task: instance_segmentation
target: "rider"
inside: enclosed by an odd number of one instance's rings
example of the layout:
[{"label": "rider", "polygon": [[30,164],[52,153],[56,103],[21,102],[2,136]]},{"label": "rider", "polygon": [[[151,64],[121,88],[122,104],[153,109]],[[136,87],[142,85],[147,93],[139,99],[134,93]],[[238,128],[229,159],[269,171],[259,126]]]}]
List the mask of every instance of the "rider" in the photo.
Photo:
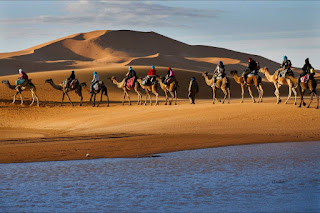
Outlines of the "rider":
[{"label": "rider", "polygon": [[291,67],[292,65],[290,60],[288,60],[287,56],[284,56],[283,59],[283,61],[281,65],[280,66],[281,69],[278,73],[277,77],[281,76],[285,76],[287,73],[288,71],[291,74],[293,74],[292,70],[291,72]]},{"label": "rider", "polygon": [[244,77],[244,83],[246,84],[247,79],[247,75],[251,73],[257,75],[257,63],[252,58],[248,58],[248,63],[249,61],[247,69],[243,72],[242,77]]},{"label": "rider", "polygon": [[175,77],[175,73],[173,71],[171,67],[168,67],[168,71],[165,77],[163,78],[162,82],[167,85],[171,83]]},{"label": "rider", "polygon": [[214,82],[214,86],[216,84],[217,78],[224,78],[225,76],[225,67],[222,61],[219,61],[218,64],[213,73]]},{"label": "rider", "polygon": [[147,79],[149,79],[151,83],[153,82],[155,77],[156,77],[156,70],[154,65],[152,65],[150,70],[149,71],[147,75]]},{"label": "rider", "polygon": [[310,79],[314,79],[314,74],[313,72],[312,75],[310,71],[315,69],[312,66],[309,61],[309,58],[306,58],[305,61],[305,63],[303,67],[302,68],[303,72],[301,73],[299,78],[298,79],[298,85],[300,82],[300,78],[308,74],[310,74],[309,78]]},{"label": "rider", "polygon": [[137,77],[136,73],[130,65],[129,70],[126,75],[125,82],[126,85],[127,83],[127,82],[130,78],[135,77],[134,80],[134,84],[136,81]]},{"label": "rider", "polygon": [[28,75],[21,69],[19,69],[19,75],[20,75],[17,81],[16,80],[16,85],[20,85],[23,84],[27,79],[28,81]]},{"label": "rider", "polygon": [[91,81],[92,83],[90,87],[90,93],[94,92],[93,91],[93,86],[97,83],[99,82],[99,76],[96,71],[94,72],[93,73],[93,80]]},{"label": "rider", "polygon": [[66,82],[65,89],[66,93],[68,91],[69,85],[72,81],[73,80],[75,79],[75,71],[72,71],[70,76],[69,77]]}]

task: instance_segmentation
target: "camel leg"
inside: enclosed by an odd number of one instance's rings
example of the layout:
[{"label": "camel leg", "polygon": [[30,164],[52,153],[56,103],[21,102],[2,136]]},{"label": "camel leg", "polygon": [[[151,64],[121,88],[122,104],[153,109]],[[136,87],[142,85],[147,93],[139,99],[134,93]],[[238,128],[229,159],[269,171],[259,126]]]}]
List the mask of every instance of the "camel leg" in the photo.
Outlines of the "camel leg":
[{"label": "camel leg", "polygon": [[261,97],[260,102],[263,102],[263,97],[264,91],[261,84],[259,86]]},{"label": "camel leg", "polygon": [[126,94],[129,101],[129,105],[131,105],[131,102],[129,93],[127,92]]},{"label": "camel leg", "polygon": [[166,93],[168,93],[166,89],[164,89],[165,97],[165,104],[163,105],[167,105],[168,99],[168,94]]},{"label": "camel leg", "polygon": [[258,94],[258,102],[256,103],[260,103],[261,98],[261,94],[260,90],[258,86],[256,86],[256,87]]},{"label": "camel leg", "polygon": [[227,96],[227,92],[225,88],[222,89],[221,87],[221,91],[222,90],[224,94],[224,98],[222,102],[223,105]]},{"label": "camel leg", "polygon": [[274,84],[275,88],[275,92],[274,93],[277,98],[277,102],[275,103],[279,104],[281,102],[280,98],[280,94],[278,86],[275,82]]},{"label": "camel leg", "polygon": [[124,91],[122,103],[123,106],[124,104],[124,103],[126,95],[126,91]]},{"label": "camel leg", "polygon": [[156,97],[156,101],[155,105],[158,105],[158,101],[159,95],[156,91],[153,91],[153,95],[154,93]]},{"label": "camel leg", "polygon": [[240,103],[243,103],[244,99],[244,84],[241,84],[241,90],[242,94],[241,92],[242,98]]},{"label": "camel leg", "polygon": [[35,91],[32,92],[34,92],[34,96],[37,101],[37,105],[39,108],[39,99]]},{"label": "camel leg", "polygon": [[303,98],[305,90],[300,89],[302,90],[300,93],[300,105],[297,107],[301,107],[303,103],[304,106],[305,104]]},{"label": "camel leg", "polygon": [[292,84],[288,84],[289,88],[289,92],[287,100],[286,99],[285,103],[286,105],[292,95]]},{"label": "camel leg", "polygon": [[171,105],[173,101],[175,96],[174,94],[175,93],[171,91],[170,93],[171,97],[171,102],[169,99],[169,105]]},{"label": "camel leg", "polygon": [[32,101],[29,106],[32,106],[35,100],[34,93],[31,89]]},{"label": "camel leg", "polygon": [[21,101],[21,105],[23,105],[23,101],[24,103],[23,98],[23,97],[21,93],[22,92],[19,92]]},{"label": "camel leg", "polygon": [[256,102],[252,94],[251,88],[252,87],[248,86],[248,90],[254,104]]},{"label": "camel leg", "polygon": [[297,93],[294,87],[292,87],[292,91],[294,94],[295,98],[294,105],[296,105],[297,99]]},{"label": "camel leg", "polygon": [[319,97],[315,92],[315,95],[317,99],[317,104],[316,109],[319,109]]},{"label": "camel leg", "polygon": [[214,86],[213,88],[213,104],[215,104],[216,94],[216,90]]},{"label": "camel leg", "polygon": [[63,104],[65,93],[64,91],[63,94],[61,104],[60,106],[64,105]]},{"label": "camel leg", "polygon": [[73,104],[68,94],[69,93],[65,93],[68,99],[72,106],[73,106]]},{"label": "camel leg", "polygon": [[94,99],[93,104],[93,108],[95,106],[96,98],[96,92],[93,97]]},{"label": "camel leg", "polygon": [[174,93],[175,97],[175,105],[177,105],[177,91],[176,89]]},{"label": "camel leg", "polygon": [[102,101],[103,95],[103,91],[101,91],[101,94],[99,104],[98,102],[97,107],[99,107],[99,106]]},{"label": "camel leg", "polygon": [[227,88],[228,96],[228,104],[230,104],[231,92],[229,87]]},{"label": "camel leg", "polygon": [[[92,103],[93,93],[91,93],[90,99],[90,103],[91,101]],[[94,107],[94,102],[93,105]]]},{"label": "camel leg", "polygon": [[310,108],[310,106],[313,100],[314,92],[311,93],[310,101],[307,107],[308,108]]},{"label": "camel leg", "polygon": [[16,96],[21,92],[17,91],[15,95],[13,96],[13,100],[12,104],[14,104],[16,100]]}]

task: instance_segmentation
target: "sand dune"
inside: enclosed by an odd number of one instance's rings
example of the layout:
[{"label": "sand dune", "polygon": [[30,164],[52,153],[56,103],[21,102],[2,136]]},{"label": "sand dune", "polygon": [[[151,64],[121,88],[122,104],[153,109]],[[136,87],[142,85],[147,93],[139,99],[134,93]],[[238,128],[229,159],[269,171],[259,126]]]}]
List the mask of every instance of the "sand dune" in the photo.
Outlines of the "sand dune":
[{"label": "sand dune", "polygon": [[[226,64],[237,65],[236,69],[244,69],[244,63],[247,63],[247,58],[251,55],[220,48],[186,44],[153,32],[140,32],[123,30],[117,31],[112,31],[102,30],[85,33],[80,33],[68,36],[17,52],[7,53],[0,53],[0,75],[6,75],[15,74],[19,68],[23,68],[28,72],[35,72],[56,70],[75,69],[92,67],[133,65],[147,65],[168,66],[185,69],[205,71],[212,69],[220,59],[224,59]],[[272,61],[259,56],[253,56],[263,66],[267,66],[273,69],[277,68],[278,64]],[[159,56],[154,58],[148,57],[159,53]]]}]

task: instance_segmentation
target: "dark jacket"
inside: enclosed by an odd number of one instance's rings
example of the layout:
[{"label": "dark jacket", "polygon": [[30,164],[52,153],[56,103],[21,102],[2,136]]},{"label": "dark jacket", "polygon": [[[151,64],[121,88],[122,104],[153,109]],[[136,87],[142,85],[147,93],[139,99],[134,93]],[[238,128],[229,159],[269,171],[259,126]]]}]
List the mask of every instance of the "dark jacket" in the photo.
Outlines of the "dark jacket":
[{"label": "dark jacket", "polygon": [[251,60],[248,64],[248,67],[250,71],[252,71],[256,70],[257,66],[257,62],[256,64],[255,60]]},{"label": "dark jacket", "polygon": [[291,61],[289,60],[285,60],[287,61],[283,61],[280,67],[288,70],[291,68]]},{"label": "dark jacket", "polygon": [[127,79],[129,79],[133,77],[137,77],[136,74],[136,73],[133,69],[129,71],[127,75]]},{"label": "dark jacket", "polygon": [[189,96],[193,96],[200,91],[199,90],[198,84],[196,80],[191,80],[189,86],[188,93],[189,91]]},{"label": "dark jacket", "polygon": [[75,78],[75,74],[73,73],[72,72],[68,79],[68,81],[74,80]]}]

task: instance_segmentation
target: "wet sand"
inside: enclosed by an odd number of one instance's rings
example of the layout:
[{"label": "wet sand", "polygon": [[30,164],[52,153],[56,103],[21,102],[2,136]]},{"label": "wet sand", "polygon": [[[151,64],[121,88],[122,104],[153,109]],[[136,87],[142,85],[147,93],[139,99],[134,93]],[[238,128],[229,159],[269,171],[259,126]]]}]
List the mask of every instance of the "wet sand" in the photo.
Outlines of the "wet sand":
[{"label": "wet sand", "polygon": [[99,108],[86,105],[82,107],[76,107],[67,106],[59,107],[53,104],[44,104],[40,107],[25,107],[2,102],[0,106],[0,163],[88,159],[85,154],[90,153],[90,158],[141,157],[151,156],[155,154],[175,151],[234,145],[273,142],[308,141],[320,141],[320,111],[313,108],[299,108],[291,104],[275,104],[275,98],[266,98],[263,103],[253,104],[250,99],[246,99],[244,104],[240,104],[238,99],[233,99],[231,104],[223,104],[219,103],[214,105],[208,100],[198,100],[196,105],[191,105],[185,100],[179,100],[178,105],[168,106],[163,105],[153,106],[122,105],[113,102],[108,108],[104,102]]}]

